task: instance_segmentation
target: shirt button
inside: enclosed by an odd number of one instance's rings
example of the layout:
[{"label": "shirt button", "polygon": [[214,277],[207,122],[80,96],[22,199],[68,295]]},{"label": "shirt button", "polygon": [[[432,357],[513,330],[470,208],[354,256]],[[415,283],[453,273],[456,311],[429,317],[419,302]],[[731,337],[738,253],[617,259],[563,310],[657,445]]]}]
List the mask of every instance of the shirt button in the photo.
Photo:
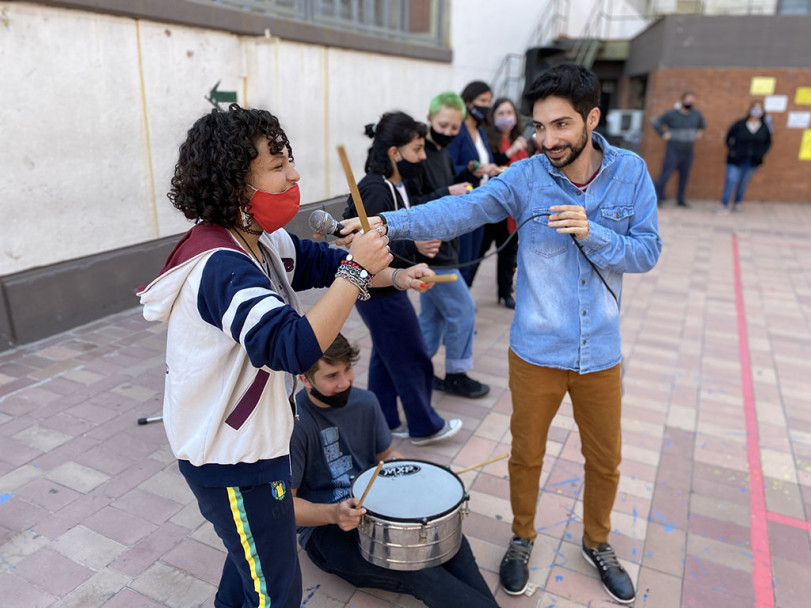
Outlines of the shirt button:
[{"label": "shirt button", "polygon": [[585,280],[581,280],[581,285],[585,285],[586,281],[585,283]]},{"label": "shirt button", "polygon": [[584,311],[586,310],[582,311],[582,315],[584,316],[586,315],[586,311]]},{"label": "shirt button", "polygon": [[580,191],[579,191],[575,194],[578,196],[579,196],[583,193]]},{"label": "shirt button", "polygon": [[615,219],[619,219],[620,217],[619,213],[617,213],[615,217],[617,218]]},{"label": "shirt button", "polygon": [[587,341],[585,338],[582,342],[582,344],[583,344],[585,345]]}]

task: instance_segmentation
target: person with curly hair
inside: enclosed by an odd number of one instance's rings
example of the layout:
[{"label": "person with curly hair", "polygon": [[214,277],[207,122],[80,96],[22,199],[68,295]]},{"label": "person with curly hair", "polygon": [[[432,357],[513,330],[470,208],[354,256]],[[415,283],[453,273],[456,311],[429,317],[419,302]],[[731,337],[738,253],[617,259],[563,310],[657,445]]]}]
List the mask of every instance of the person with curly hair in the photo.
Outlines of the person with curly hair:
[{"label": "person with curly hair", "polygon": [[[168,322],[163,420],[171,448],[204,517],[211,523],[228,551],[214,605],[218,608],[266,606],[298,608],[301,598],[301,576],[297,557],[289,449],[295,413],[295,375],[309,370],[332,343],[357,299],[367,297],[369,286],[425,284],[414,279],[433,273],[422,265],[395,273],[387,266],[392,259],[385,236],[375,229],[352,240],[349,252],[298,238],[282,229],[299,211],[299,175],[294,167],[291,145],[277,118],[265,110],[244,109],[233,103],[226,111],[215,110],[195,122],[182,145],[168,197],[176,208],[196,224],[178,241],[157,278],[139,292],[146,319]],[[305,313],[296,292],[315,287],[329,287],[321,298]]]}]

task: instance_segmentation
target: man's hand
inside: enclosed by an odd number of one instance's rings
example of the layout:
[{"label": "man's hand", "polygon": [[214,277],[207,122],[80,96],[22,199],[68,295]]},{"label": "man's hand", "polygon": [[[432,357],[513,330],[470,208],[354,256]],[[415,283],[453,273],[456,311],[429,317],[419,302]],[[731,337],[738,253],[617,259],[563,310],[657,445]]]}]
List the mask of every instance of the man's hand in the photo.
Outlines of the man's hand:
[{"label": "man's hand", "polygon": [[366,512],[365,508],[358,509],[357,506],[359,499],[353,497],[335,505],[336,510],[334,523],[338,525],[342,530],[347,531],[353,530],[359,526],[362,517]]},{"label": "man's hand", "polygon": [[438,239],[432,239],[434,240],[422,241],[415,241],[415,245],[419,253],[424,256],[430,258],[434,258],[437,254],[442,243],[442,241]]},{"label": "man's hand", "polygon": [[585,239],[589,233],[589,222],[584,207],[576,205],[559,205],[550,207],[550,211],[554,213],[549,216],[548,227],[555,228],[557,233],[572,234],[579,240]]},{"label": "man's hand", "polygon": [[663,133],[662,138],[665,140],[670,140],[672,135],[670,131],[668,130]]},{"label": "man's hand", "polygon": [[[361,232],[361,226],[360,219],[358,217],[340,220],[344,228],[341,232],[342,236],[335,241],[336,246],[344,247],[351,243],[357,233]],[[368,218],[369,223],[372,228],[378,230],[382,235],[386,235],[387,231],[387,226],[383,224],[378,216],[373,216]],[[317,233],[312,238],[317,238],[324,235]]]}]

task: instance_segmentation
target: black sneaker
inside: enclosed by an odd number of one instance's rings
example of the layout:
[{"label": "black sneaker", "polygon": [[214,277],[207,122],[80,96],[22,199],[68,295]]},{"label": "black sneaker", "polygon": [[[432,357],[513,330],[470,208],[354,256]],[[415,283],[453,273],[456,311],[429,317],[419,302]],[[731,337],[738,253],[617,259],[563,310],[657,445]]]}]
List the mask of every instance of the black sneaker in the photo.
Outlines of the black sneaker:
[{"label": "black sneaker", "polygon": [[524,539],[514,536],[501,563],[500,570],[500,582],[505,592],[510,595],[521,595],[526,591],[528,584],[528,562],[534,543],[528,539]]},{"label": "black sneaker", "polygon": [[458,373],[450,374],[450,373],[445,376],[444,382],[445,386],[444,390],[449,393],[468,398],[479,398],[489,394],[490,387],[471,378],[464,373]]},{"label": "black sneaker", "polygon": [[603,543],[595,549],[589,548],[583,543],[582,553],[588,562],[597,569],[604,588],[615,601],[625,604],[631,604],[635,599],[635,590],[630,577],[620,563],[613,549],[609,544]]},{"label": "black sneaker", "polygon": [[436,391],[446,391],[446,385],[444,380],[436,376],[433,376],[432,389]]},{"label": "black sneaker", "polygon": [[681,201],[677,203],[677,206],[686,208],[690,208],[691,206],[686,202],[688,201]]}]

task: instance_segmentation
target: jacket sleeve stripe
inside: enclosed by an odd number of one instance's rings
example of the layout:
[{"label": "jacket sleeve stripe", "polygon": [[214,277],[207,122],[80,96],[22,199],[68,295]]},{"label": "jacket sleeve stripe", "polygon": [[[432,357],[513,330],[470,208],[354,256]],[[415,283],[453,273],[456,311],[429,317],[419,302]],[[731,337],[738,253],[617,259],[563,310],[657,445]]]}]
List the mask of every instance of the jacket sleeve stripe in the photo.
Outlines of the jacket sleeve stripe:
[{"label": "jacket sleeve stripe", "polygon": [[[285,305],[281,300],[266,288],[262,287],[251,287],[238,291],[232,298],[222,318],[222,330],[237,339],[237,335],[244,334],[244,328],[247,319],[251,317],[253,309],[261,304],[263,309],[260,316],[265,314],[270,309]],[[251,300],[256,300],[255,304],[248,306],[249,312],[244,309],[240,310],[242,306],[247,304]]]}]

